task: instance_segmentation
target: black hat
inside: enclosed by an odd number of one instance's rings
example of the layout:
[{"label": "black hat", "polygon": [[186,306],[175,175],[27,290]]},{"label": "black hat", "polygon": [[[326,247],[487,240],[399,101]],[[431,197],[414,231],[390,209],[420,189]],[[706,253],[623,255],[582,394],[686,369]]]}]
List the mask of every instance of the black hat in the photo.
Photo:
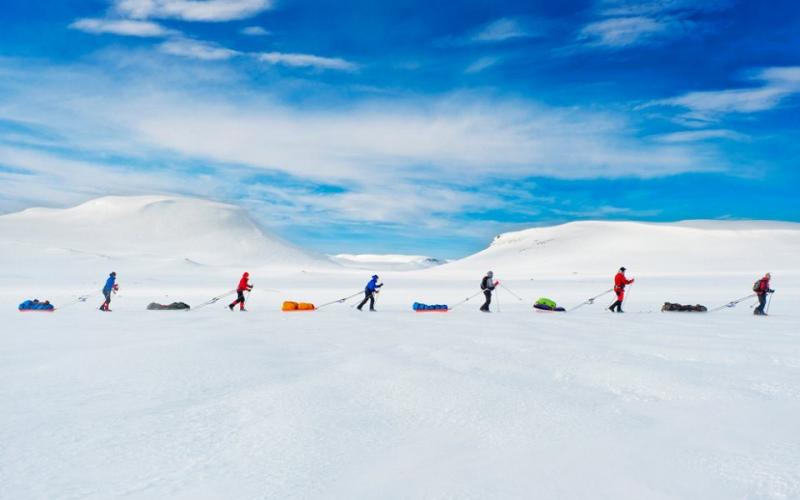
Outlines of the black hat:
[{"label": "black hat", "polygon": [[620,271],[624,271],[622,272],[626,271],[626,268],[625,267],[620,267]]}]

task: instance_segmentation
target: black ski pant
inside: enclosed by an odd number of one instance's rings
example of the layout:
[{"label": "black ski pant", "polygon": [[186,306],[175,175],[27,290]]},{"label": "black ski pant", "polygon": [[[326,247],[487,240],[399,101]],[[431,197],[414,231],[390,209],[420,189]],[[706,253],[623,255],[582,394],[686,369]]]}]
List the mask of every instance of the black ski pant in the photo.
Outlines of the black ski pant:
[{"label": "black ski pant", "polygon": [[103,294],[105,298],[105,300],[100,309],[105,310],[109,308],[111,300],[111,290],[105,291],[107,290],[103,290]]},{"label": "black ski pant", "polygon": [[487,289],[483,291],[485,297],[485,301],[483,305],[481,306],[480,310],[483,311],[489,311],[490,309],[491,299],[492,295],[492,291]]},{"label": "black ski pant", "polygon": [[244,291],[242,290],[237,290],[237,299],[233,302],[231,303],[229,307],[234,307],[238,304],[240,304],[240,309],[244,309],[245,301],[244,295]]},{"label": "black ski pant", "polygon": [[624,289],[622,290],[614,290],[617,296],[617,300],[608,308],[613,312],[622,312],[622,304],[624,300]]},{"label": "black ski pant", "polygon": [[759,303],[758,307],[754,310],[754,314],[757,315],[761,315],[765,313],[765,309],[767,297],[767,293],[762,293],[764,294],[759,294],[757,295]]},{"label": "black ski pant", "polygon": [[374,305],[375,301],[374,292],[370,291],[365,291],[365,296],[361,303],[357,306],[357,310],[361,310],[364,305],[369,301],[370,303],[370,310],[374,310]]}]

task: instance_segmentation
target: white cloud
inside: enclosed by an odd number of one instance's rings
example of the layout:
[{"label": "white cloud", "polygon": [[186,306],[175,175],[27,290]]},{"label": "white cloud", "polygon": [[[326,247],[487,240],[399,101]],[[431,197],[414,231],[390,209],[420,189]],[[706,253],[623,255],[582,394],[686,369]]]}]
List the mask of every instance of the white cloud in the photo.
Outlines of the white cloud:
[{"label": "white cloud", "polygon": [[[348,186],[345,193],[293,193],[303,213],[321,211],[333,219],[364,220],[363,204],[375,204],[368,217],[377,222],[404,224],[431,212],[450,213],[485,208],[485,187],[535,176],[565,179],[615,178],[625,176],[649,178],[689,172],[722,170],[727,166],[704,144],[661,144],[637,138],[637,131],[621,115],[576,108],[547,107],[527,100],[503,99],[479,93],[459,93],[427,98],[393,97],[363,100],[341,108],[286,102],[262,89],[238,85],[235,92],[220,92],[221,82],[230,75],[231,67],[219,68],[220,77],[194,72],[195,65],[176,60],[150,67],[130,66],[91,70],[82,67],[30,67],[0,60],[0,89],[0,119],[24,120],[33,128],[46,130],[56,143],[41,147],[78,151],[81,156],[128,158],[128,171],[108,164],[90,168],[70,160],[36,159],[43,181],[33,183],[72,193],[86,193],[87,189],[119,193],[133,190],[187,193],[221,193],[226,189],[258,195],[264,184],[254,187],[240,180],[259,171],[300,182]],[[174,164],[199,166],[216,173],[189,179],[175,170]],[[16,156],[12,165],[30,169],[32,162]],[[442,220],[442,215],[425,219],[430,225]],[[278,182],[274,190],[291,189]],[[0,192],[10,189],[3,179]],[[502,196],[497,196],[498,209],[503,206]],[[15,179],[17,190],[25,179]]]},{"label": "white cloud", "polygon": [[544,35],[545,27],[543,21],[521,18],[504,17],[492,21],[463,34],[456,36],[447,36],[435,42],[437,46],[446,47],[455,47],[479,44],[495,44],[518,39],[540,37]]},{"label": "white cloud", "polygon": [[499,58],[487,56],[488,57],[481,57],[474,61],[465,69],[465,73],[470,74],[474,74],[479,73],[491,67],[496,65],[500,60]]},{"label": "white cloud", "polygon": [[500,18],[489,23],[483,27],[470,37],[470,41],[478,43],[488,43],[501,42],[518,38],[524,38],[536,36],[536,33],[518,19],[510,18]]},{"label": "white cloud", "polygon": [[650,18],[649,17],[634,17],[612,18],[591,23],[584,27],[579,34],[579,39],[594,45],[610,47],[623,47],[640,43],[646,39],[668,32],[672,27],[671,23],[667,23]]},{"label": "white cloud", "polygon": [[642,15],[653,16],[658,16],[670,13],[690,11],[695,12],[712,12],[728,9],[735,0],[705,0],[701,2],[694,0],[651,0],[647,1],[637,0],[601,0],[597,4],[598,11],[607,16],[638,16]]},{"label": "white cloud", "polygon": [[249,26],[244,28],[239,32],[248,36],[267,36],[271,34],[271,32],[259,26]]},{"label": "white cloud", "polygon": [[731,7],[731,0],[711,0],[700,2],[693,0],[652,0],[648,1],[628,0],[598,0],[595,5],[594,19],[580,30],[577,37],[578,42],[589,48],[621,49],[644,44],[661,43],[693,33],[702,32],[707,26],[707,22],[696,20],[699,15],[722,10]]},{"label": "white cloud", "polygon": [[177,56],[208,61],[225,60],[241,54],[237,51],[223,47],[213,43],[184,38],[176,38],[165,42],[159,45],[159,50],[164,53]]},{"label": "white cloud", "polygon": [[330,58],[307,54],[272,52],[255,54],[260,61],[275,65],[281,65],[293,67],[307,67],[319,69],[350,71],[356,70],[359,67],[354,63],[338,58]]},{"label": "white cloud", "polygon": [[682,131],[665,134],[661,134],[653,137],[654,140],[664,143],[682,143],[721,139],[738,141],[746,139],[748,137],[734,131],[725,129],[707,129],[703,130]]},{"label": "white cloud", "polygon": [[124,16],[139,19],[159,18],[164,19],[169,18],[187,21],[199,21],[212,22],[238,20],[249,18],[270,8],[271,4],[270,0],[115,0],[114,10]]},{"label": "white cloud", "polygon": [[689,111],[679,117],[683,119],[703,122],[716,120],[722,115],[732,113],[753,113],[773,109],[789,96],[800,93],[800,66],[793,67],[776,67],[763,69],[752,72],[749,80],[762,83],[757,87],[690,92],[683,95],[671,98],[653,101],[642,107],[662,106],[683,108]]},{"label": "white cloud", "polygon": [[112,34],[125,36],[146,37],[163,37],[175,34],[173,30],[168,29],[156,23],[148,21],[119,19],[103,19],[84,18],[75,21],[68,27],[89,33],[96,34]]}]

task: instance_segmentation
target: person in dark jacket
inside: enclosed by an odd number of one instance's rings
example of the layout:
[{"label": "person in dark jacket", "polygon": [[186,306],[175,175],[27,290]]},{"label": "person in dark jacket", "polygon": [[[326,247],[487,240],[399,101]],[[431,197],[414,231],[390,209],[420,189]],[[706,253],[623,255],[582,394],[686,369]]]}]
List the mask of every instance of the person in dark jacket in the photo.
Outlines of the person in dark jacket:
[{"label": "person in dark jacket", "polygon": [[614,281],[614,292],[616,293],[617,299],[608,309],[612,312],[623,313],[622,306],[624,301],[625,291],[625,286],[634,283],[635,279],[627,279],[625,275],[626,267],[621,267],[615,276]]},{"label": "person in dark jacket", "polygon": [[754,311],[754,315],[767,315],[765,309],[767,298],[767,294],[774,293],[774,290],[770,288],[771,273],[766,273],[764,277],[759,280],[754,288],[758,298],[759,304]]},{"label": "person in dark jacket", "polygon": [[245,272],[242,276],[236,290],[237,294],[237,299],[228,306],[232,312],[238,303],[240,307],[240,311],[246,311],[245,306],[245,302],[244,291],[252,291],[253,287],[249,282],[249,273]]},{"label": "person in dark jacket", "polygon": [[495,281],[493,277],[493,271],[488,271],[486,275],[482,278],[481,283],[481,290],[483,291],[485,298],[484,304],[480,307],[480,311],[488,313],[491,312],[490,307],[492,295],[493,290],[499,285],[499,281]]},{"label": "person in dark jacket", "polygon": [[365,292],[365,296],[361,303],[356,307],[360,311],[367,302],[368,300],[370,303],[370,308],[369,310],[374,312],[375,295],[383,285],[382,283],[378,283],[379,278],[378,275],[373,275],[370,280],[365,287],[364,294]]},{"label": "person in dark jacket", "polygon": [[118,291],[118,286],[116,282],[116,272],[111,272],[102,290],[105,299],[104,303],[100,306],[99,310],[106,312],[110,312],[109,306],[110,306],[112,292],[115,293]]}]

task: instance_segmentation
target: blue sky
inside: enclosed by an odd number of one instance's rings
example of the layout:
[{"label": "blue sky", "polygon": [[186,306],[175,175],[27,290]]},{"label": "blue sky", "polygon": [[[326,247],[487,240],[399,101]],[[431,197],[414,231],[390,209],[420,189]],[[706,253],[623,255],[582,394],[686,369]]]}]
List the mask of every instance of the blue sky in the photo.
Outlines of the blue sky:
[{"label": "blue sky", "polygon": [[0,214],[32,206],[68,206],[102,195],[168,193],[234,202],[248,208],[265,226],[296,243],[325,252],[371,253],[398,252],[457,257],[483,248],[497,232],[580,219],[630,219],[662,222],[689,218],[800,220],[797,200],[800,189],[800,17],[794,2],[653,0],[642,2],[615,0],[499,2],[358,2],[239,0],[105,0],[58,2],[9,0],[0,12]]}]

